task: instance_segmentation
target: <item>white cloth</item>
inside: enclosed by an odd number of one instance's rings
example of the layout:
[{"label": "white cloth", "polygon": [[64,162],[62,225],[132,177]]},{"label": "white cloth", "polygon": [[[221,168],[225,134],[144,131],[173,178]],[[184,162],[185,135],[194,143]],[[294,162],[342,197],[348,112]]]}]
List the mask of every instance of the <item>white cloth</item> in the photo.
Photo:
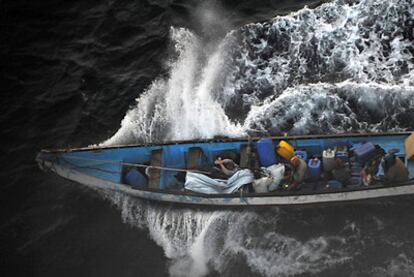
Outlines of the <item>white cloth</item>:
[{"label": "white cloth", "polygon": [[265,193],[269,191],[269,187],[272,183],[273,179],[269,176],[270,177],[263,177],[259,179],[254,180],[253,184],[253,188],[256,193]]},{"label": "white cloth", "polygon": [[284,177],[285,169],[285,168],[284,164],[277,164],[267,167],[267,169],[270,173],[272,177],[272,182],[268,189],[270,191],[272,191],[277,190]]},{"label": "white cloth", "polygon": [[254,176],[250,169],[242,169],[233,174],[228,180],[217,179],[213,179],[205,175],[197,173],[192,172],[188,172],[186,176],[186,180],[184,185],[185,189],[193,191],[207,194],[211,194],[232,193],[236,191],[241,187],[254,181]]},{"label": "white cloth", "polygon": [[253,187],[256,193],[264,193],[272,191],[277,190],[284,177],[285,170],[285,166],[282,164],[275,164],[268,167],[263,167],[261,168],[264,175],[264,176],[260,178],[255,180],[253,184]]}]

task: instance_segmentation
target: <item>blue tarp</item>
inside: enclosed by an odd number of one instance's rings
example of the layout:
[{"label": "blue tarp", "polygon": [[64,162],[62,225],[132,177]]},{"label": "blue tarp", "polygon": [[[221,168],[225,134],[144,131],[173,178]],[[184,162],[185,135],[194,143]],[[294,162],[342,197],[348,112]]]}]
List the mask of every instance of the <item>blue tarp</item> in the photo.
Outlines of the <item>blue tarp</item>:
[{"label": "blue tarp", "polygon": [[254,181],[254,176],[252,172],[248,169],[244,169],[238,171],[232,176],[227,180],[217,179],[213,179],[205,175],[197,173],[188,172],[186,176],[185,189],[201,193],[207,194],[211,194],[232,193],[236,191],[241,187]]}]

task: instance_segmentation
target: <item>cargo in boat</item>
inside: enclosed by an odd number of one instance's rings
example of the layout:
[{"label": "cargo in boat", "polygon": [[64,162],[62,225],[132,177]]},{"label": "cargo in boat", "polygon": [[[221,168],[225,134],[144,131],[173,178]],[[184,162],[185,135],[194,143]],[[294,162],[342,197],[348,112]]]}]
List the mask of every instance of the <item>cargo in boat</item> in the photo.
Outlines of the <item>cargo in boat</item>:
[{"label": "cargo in boat", "polygon": [[[286,136],[280,137],[235,139],[219,139],[199,141],[183,141],[160,144],[150,144],[53,150],[41,150],[36,159],[42,169],[53,172],[65,178],[98,190],[115,191],[146,199],[174,203],[217,206],[301,205],[310,204],[361,201],[371,199],[409,195],[414,194],[414,132],[398,133],[331,135]],[[271,167],[276,171],[282,166],[287,166],[294,156],[306,164],[307,170],[305,179],[294,191],[281,185],[272,191],[265,190],[261,192],[243,189],[248,181],[252,183],[250,171],[262,167]],[[391,153],[402,170],[407,170],[407,178],[388,179],[384,177],[384,170],[380,163],[368,186],[361,173],[366,165],[379,158],[375,153],[375,149],[382,149],[384,157],[380,157],[382,163],[387,153]],[[216,165],[217,157],[234,154],[239,170],[226,181],[212,180],[210,169]],[[345,167],[349,173],[349,180],[344,181],[339,177],[333,179],[335,167],[338,163]],[[186,186],[189,177],[199,180],[198,191],[189,190]],[[209,187],[203,191],[203,182],[212,186],[219,186],[219,190],[212,193]],[[230,182],[233,187],[226,187]]]}]

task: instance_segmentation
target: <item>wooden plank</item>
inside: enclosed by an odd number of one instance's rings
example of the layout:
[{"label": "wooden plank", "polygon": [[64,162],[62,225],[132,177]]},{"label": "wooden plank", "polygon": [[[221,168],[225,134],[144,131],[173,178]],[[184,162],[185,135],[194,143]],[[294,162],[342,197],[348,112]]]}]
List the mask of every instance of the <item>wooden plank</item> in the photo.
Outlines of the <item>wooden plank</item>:
[{"label": "wooden plank", "polygon": [[405,143],[405,147],[406,159],[408,160],[414,157],[414,131],[407,139],[406,137]]},{"label": "wooden plank", "polygon": [[203,152],[203,150],[199,147],[193,147],[189,149],[187,157],[187,169],[199,169],[201,165],[200,163]]},{"label": "wooden plank", "polygon": [[[151,168],[149,170],[149,188],[153,188],[160,189],[160,185],[161,169]],[[162,166],[162,149],[158,149],[160,150],[154,150],[151,152],[150,165],[159,167]]]},{"label": "wooden plank", "polygon": [[250,168],[251,161],[250,160],[251,156],[252,146],[248,144],[242,144],[240,148],[240,168]]}]

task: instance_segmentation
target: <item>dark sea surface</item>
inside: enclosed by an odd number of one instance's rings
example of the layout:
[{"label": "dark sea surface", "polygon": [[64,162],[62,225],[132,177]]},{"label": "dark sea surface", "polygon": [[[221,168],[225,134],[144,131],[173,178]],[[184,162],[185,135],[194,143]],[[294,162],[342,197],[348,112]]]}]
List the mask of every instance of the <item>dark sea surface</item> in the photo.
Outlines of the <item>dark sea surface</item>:
[{"label": "dark sea surface", "polygon": [[2,141],[0,199],[0,276],[7,276],[388,276],[414,276],[414,199],[384,200],[361,204],[306,208],[230,210],[195,209],[149,203],[123,195],[102,196],[96,192],[39,170],[33,160],[41,148],[58,148],[101,144],[106,145],[177,139],[208,138],[218,135],[230,136],[279,134],[285,132],[292,134],[395,131],[414,130],[414,0],[340,0],[331,2],[311,1],[55,1],[0,1],[0,72]]}]

